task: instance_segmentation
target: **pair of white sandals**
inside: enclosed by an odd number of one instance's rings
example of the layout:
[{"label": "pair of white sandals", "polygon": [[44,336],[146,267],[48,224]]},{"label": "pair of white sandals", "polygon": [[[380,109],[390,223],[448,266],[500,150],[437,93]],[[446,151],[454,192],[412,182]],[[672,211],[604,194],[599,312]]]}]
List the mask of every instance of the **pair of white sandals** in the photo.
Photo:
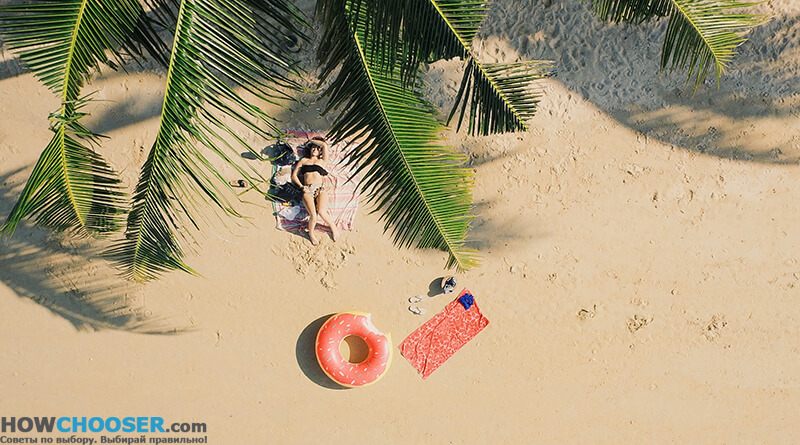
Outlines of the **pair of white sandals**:
[{"label": "pair of white sandals", "polygon": [[[407,300],[413,304],[407,308],[409,311],[417,315],[422,315],[426,313],[426,309],[416,306],[416,304],[421,302],[428,298],[433,298],[433,296],[427,297],[423,294],[411,297]],[[456,283],[455,277],[451,276],[446,276],[442,278],[441,285],[442,293],[448,293],[453,291]]]},{"label": "pair of white sandals", "polygon": [[423,294],[415,296],[409,298],[408,301],[413,304],[408,307],[409,311],[417,315],[422,315],[426,313],[426,309],[414,305],[421,302],[427,297]]}]

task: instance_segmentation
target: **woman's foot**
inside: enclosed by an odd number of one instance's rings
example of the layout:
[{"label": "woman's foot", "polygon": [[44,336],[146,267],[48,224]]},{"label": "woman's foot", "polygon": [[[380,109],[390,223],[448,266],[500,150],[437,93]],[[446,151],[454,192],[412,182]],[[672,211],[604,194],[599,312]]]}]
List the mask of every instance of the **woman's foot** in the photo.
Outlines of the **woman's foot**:
[{"label": "woman's foot", "polygon": [[317,246],[319,245],[319,240],[313,233],[313,232],[306,230],[307,233],[312,244],[312,245]]},{"label": "woman's foot", "polygon": [[331,227],[331,237],[334,242],[337,241],[338,235],[339,237],[339,232],[338,228],[334,225],[332,226]]}]

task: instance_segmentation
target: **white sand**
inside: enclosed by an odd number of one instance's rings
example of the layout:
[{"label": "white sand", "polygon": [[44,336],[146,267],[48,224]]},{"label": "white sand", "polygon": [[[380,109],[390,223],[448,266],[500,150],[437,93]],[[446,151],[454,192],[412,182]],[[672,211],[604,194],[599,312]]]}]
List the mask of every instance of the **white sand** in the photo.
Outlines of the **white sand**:
[{"label": "white sand", "polygon": [[[545,95],[530,132],[480,138],[452,137],[469,154],[477,171],[476,217],[471,243],[482,251],[484,266],[458,276],[460,286],[468,286],[492,324],[424,382],[398,353],[386,377],[370,388],[335,390],[324,387],[308,346],[316,319],[343,310],[371,311],[376,327],[392,333],[396,344],[450,300],[440,295],[421,304],[429,311],[423,318],[407,312],[407,298],[425,292],[443,273],[444,253],[395,249],[375,216],[362,207],[356,229],[334,245],[327,236],[317,249],[302,237],[275,230],[270,205],[254,194],[241,206],[253,223],[215,222],[197,238],[198,253],[187,258],[204,278],[174,273],[144,287],[119,281],[109,264],[95,255],[104,244],[53,236],[27,226],[0,245],[0,364],[0,406],[3,416],[162,416],[169,421],[207,422],[209,443],[504,443],[603,442],[791,443],[800,440],[800,264],[800,118],[800,6],[793,0],[773,0],[763,6],[775,19],[755,31],[718,89],[704,86],[692,99],[680,73],[659,78],[657,63],[663,26],[634,28],[600,23],[580,1],[556,0],[547,9],[522,1],[497,1],[476,44],[487,61],[546,58],[556,61],[559,75],[542,83]],[[5,52],[0,63],[0,212],[7,216],[39,154],[48,141],[47,116],[58,102]],[[156,74],[112,74],[93,83],[101,99],[89,123],[112,137],[101,149],[130,185],[157,131],[163,81]],[[312,109],[284,115],[288,126],[325,126]],[[436,103],[451,102],[458,76],[444,63],[437,75],[452,82],[433,98]],[[151,331],[178,335],[144,335]]]}]

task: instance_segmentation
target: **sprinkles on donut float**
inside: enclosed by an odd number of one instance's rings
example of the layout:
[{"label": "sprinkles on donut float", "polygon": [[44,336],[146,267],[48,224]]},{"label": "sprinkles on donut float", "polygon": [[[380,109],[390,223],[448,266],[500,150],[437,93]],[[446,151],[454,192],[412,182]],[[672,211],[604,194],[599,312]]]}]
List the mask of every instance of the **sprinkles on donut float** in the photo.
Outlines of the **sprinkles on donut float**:
[{"label": "sprinkles on donut float", "polygon": [[[380,332],[371,322],[371,314],[356,312],[343,312],[331,316],[322,326],[317,335],[315,351],[317,359],[323,372],[335,382],[346,387],[356,387],[369,385],[376,382],[384,375],[391,363],[392,355],[391,339],[390,335]],[[340,350],[340,344],[344,341],[350,344],[350,338],[361,339],[366,346],[365,356],[356,358],[354,363],[343,356]],[[353,354],[348,358],[353,359]]]}]

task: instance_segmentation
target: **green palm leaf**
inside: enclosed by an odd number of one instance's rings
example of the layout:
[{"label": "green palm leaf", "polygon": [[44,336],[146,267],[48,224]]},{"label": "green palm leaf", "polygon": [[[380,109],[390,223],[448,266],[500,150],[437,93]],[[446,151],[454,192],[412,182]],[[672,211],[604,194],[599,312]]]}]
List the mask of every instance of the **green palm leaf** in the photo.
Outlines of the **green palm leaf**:
[{"label": "green palm leaf", "polygon": [[199,206],[210,203],[233,215],[237,214],[221,192],[228,185],[207,159],[206,153],[214,153],[233,166],[244,176],[252,178],[256,173],[247,171],[230,156],[240,146],[258,153],[218,116],[224,115],[266,139],[282,134],[272,123],[275,119],[247,101],[233,87],[238,87],[261,100],[274,103],[288,98],[285,91],[300,88],[290,77],[294,61],[280,48],[288,32],[299,34],[304,23],[296,11],[281,0],[183,0],[176,15],[176,28],[159,131],[143,168],[135,193],[124,240],[116,244],[109,253],[119,261],[125,276],[140,281],[152,279],[164,272],[175,269],[194,272],[183,260],[184,251],[181,241],[189,234],[181,229],[186,224],[197,226],[195,217],[203,214]]},{"label": "green palm leaf", "polygon": [[661,69],[681,69],[687,71],[687,83],[694,77],[695,88],[704,82],[713,67],[718,85],[721,76],[735,54],[735,49],[746,41],[745,35],[751,29],[764,21],[765,17],[754,14],[747,14],[740,12],[759,3],[736,0],[592,0],[596,13],[603,19],[614,21],[641,22],[650,18],[669,16],[669,21],[662,49]]},{"label": "green palm leaf", "polygon": [[455,104],[448,118],[448,124],[459,111],[458,128],[462,125],[465,115],[468,115],[468,132],[473,135],[484,135],[527,130],[527,121],[535,115],[541,94],[535,87],[535,82],[548,76],[551,67],[548,62],[536,61],[501,64],[481,64],[471,57],[467,62],[460,89],[457,94]]},{"label": "green palm leaf", "polygon": [[21,196],[2,228],[4,233],[11,234],[24,217],[36,214],[38,223],[62,230],[74,227],[79,233],[102,233],[118,229],[118,217],[122,212],[120,186],[113,171],[101,157],[81,141],[95,144],[99,138],[78,122],[85,114],[78,111],[88,99],[79,97],[82,88],[94,71],[105,65],[115,68],[122,59],[122,51],[135,55],[141,55],[140,47],[129,42],[128,35],[141,36],[149,51],[160,41],[141,20],[143,11],[137,0],[120,0],[112,4],[99,0],[46,0],[31,4],[0,7],[0,31],[6,44],[19,55],[22,63],[34,72],[37,77],[61,98],[61,109],[52,115],[54,136],[39,159]]},{"label": "green palm leaf", "polygon": [[[462,47],[462,52],[458,56],[466,59],[466,67],[457,97],[448,119],[448,124],[460,107],[458,126],[460,128],[466,114],[469,122],[468,128],[471,135],[484,135],[527,130],[527,121],[535,114],[540,95],[534,88],[534,82],[546,77],[551,67],[548,62],[537,61],[503,64],[480,64],[472,50],[471,44],[487,11],[485,2],[457,0],[429,0],[450,31],[450,39],[454,47],[456,39]],[[458,55],[454,53],[440,53],[441,59]],[[414,20],[418,23],[424,23],[424,17]]]},{"label": "green palm leaf", "polygon": [[618,23],[620,22],[641,23],[655,17],[663,17],[668,15],[672,6],[672,0],[592,0],[592,5],[596,14],[602,19]]},{"label": "green palm leaf", "polygon": [[[405,86],[415,82],[421,63],[459,57],[467,62],[460,90],[450,114],[450,119],[459,111],[459,128],[467,115],[470,133],[483,135],[527,129],[526,123],[535,112],[539,95],[532,87],[533,83],[545,76],[549,65],[544,62],[516,63],[484,67],[474,54],[471,44],[487,12],[487,3],[473,0],[404,0],[386,1],[364,0],[324,0],[319,3],[321,12],[347,9],[349,13],[348,21],[352,24],[358,12],[362,11],[364,18],[364,47],[370,49],[376,68],[385,74],[399,67],[400,76]],[[320,54],[326,54],[327,48],[322,47]]]},{"label": "green palm leaf", "polygon": [[92,72],[105,64],[115,69],[123,62],[123,54],[142,56],[142,49],[130,37],[135,34],[148,35],[141,42],[149,52],[157,54],[163,51],[154,47],[161,41],[143,19],[144,12],[138,0],[118,0],[111,2],[100,0],[41,0],[35,3],[0,7],[0,32],[4,41],[20,58],[21,62],[37,76],[43,83],[66,101],[76,100],[84,83],[91,78]]},{"label": "green palm leaf", "polygon": [[370,192],[370,200],[376,204],[375,211],[381,212],[385,230],[391,232],[395,243],[407,247],[413,245],[422,248],[437,248],[450,253],[446,266],[466,269],[477,265],[475,253],[463,245],[470,222],[472,170],[461,167],[465,160],[464,156],[438,143],[438,134],[443,128],[435,119],[435,110],[418,92],[422,84],[416,83],[409,89],[400,81],[398,68],[387,74],[380,69],[370,46],[366,45],[364,11],[358,16],[362,19],[355,22],[334,10],[325,13],[326,33],[322,42],[327,42],[326,66],[341,64],[341,71],[326,91],[330,99],[328,108],[341,108],[341,113],[328,134],[336,139],[357,138],[361,141],[350,157],[359,163],[357,170],[365,175],[361,185]]},{"label": "green palm leaf", "polygon": [[[466,59],[472,56],[471,43],[488,11],[488,3],[484,1],[462,0],[407,0],[404,10],[401,31],[404,41],[401,58],[404,62],[400,69],[404,80],[416,74],[421,63],[456,57]],[[390,53],[395,53],[398,48],[386,45],[385,50]],[[372,2],[388,8],[383,2]]]},{"label": "green palm leaf", "polygon": [[123,196],[118,179],[112,170],[100,156],[86,145],[97,143],[99,136],[92,133],[77,121],[85,115],[77,111],[86,103],[82,100],[69,105],[73,112],[71,116],[51,114],[53,136],[34,168],[23,191],[1,231],[11,235],[22,218],[27,215],[35,215],[39,224],[59,230],[75,229],[79,233],[102,234],[119,230],[123,221],[120,203]]}]

